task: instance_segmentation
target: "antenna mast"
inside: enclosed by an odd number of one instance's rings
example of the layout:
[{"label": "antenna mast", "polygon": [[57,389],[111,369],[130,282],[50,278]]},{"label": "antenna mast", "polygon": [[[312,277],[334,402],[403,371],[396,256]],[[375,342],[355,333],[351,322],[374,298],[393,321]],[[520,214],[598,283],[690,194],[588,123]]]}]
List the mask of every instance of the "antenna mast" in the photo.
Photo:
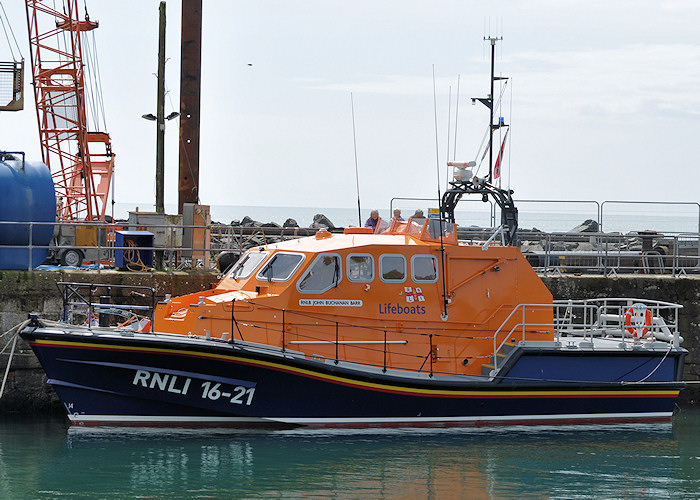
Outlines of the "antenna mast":
[{"label": "antenna mast", "polygon": [[506,125],[500,117],[498,123],[494,123],[495,110],[494,101],[494,89],[495,81],[507,79],[507,77],[499,77],[495,76],[495,45],[497,41],[501,41],[503,37],[484,37],[484,41],[489,41],[491,46],[491,63],[490,94],[485,98],[472,98],[472,102],[477,100],[489,108],[490,112],[489,129],[489,141],[488,145],[489,151],[489,173],[487,179],[488,183],[493,181],[493,131],[508,125]]},{"label": "antenna mast", "polygon": [[491,74],[489,101],[490,114],[489,141],[489,174],[488,181],[492,183],[493,177],[493,141],[494,119],[494,87],[495,73],[494,75],[495,67],[495,42],[502,39],[502,37],[491,37],[487,39],[491,42]]},{"label": "antenna mast", "polygon": [[499,117],[498,122],[494,124],[494,84],[496,80],[507,80],[507,77],[496,77],[494,72],[495,50],[495,42],[503,39],[500,37],[489,37],[483,39],[491,42],[491,79],[490,86],[491,94],[485,98],[472,98],[472,102],[479,101],[490,109],[489,130],[489,172],[488,177],[482,178],[473,175],[472,168],[476,166],[476,162],[448,162],[448,166],[452,166],[457,169],[455,179],[449,183],[450,187],[441,199],[441,215],[448,222],[455,223],[454,211],[456,206],[463,194],[475,194],[480,195],[485,203],[491,196],[501,209],[501,227],[504,231],[503,238],[506,245],[517,245],[518,211],[514,205],[512,197],[513,191],[509,189],[502,189],[493,184],[493,131],[502,127],[507,127],[502,117]]}]

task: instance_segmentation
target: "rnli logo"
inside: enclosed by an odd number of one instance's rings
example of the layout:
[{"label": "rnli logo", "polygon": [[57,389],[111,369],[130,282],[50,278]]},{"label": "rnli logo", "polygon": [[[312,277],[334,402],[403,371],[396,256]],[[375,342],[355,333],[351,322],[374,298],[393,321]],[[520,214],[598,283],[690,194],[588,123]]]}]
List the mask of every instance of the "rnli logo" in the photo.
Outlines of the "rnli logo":
[{"label": "rnli logo", "polygon": [[426,301],[423,295],[422,289],[420,287],[416,287],[414,292],[413,287],[404,287],[405,297],[407,303],[422,302]]}]

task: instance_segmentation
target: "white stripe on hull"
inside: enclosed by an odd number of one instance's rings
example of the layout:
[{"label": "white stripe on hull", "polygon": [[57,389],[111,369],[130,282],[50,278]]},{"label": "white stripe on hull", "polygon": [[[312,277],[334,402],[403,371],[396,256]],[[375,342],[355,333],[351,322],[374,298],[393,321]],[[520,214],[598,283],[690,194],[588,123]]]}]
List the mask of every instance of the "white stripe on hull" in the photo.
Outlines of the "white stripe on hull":
[{"label": "white stripe on hull", "polygon": [[408,425],[479,423],[521,422],[544,423],[555,421],[574,421],[661,419],[670,419],[673,412],[642,412],[636,413],[558,414],[550,415],[508,415],[486,416],[428,417],[380,417],[338,418],[320,418],[276,417],[272,418],[256,417],[212,417],[190,416],[150,416],[128,415],[68,415],[73,424],[93,425],[148,425],[197,426],[262,424],[273,425],[277,424],[319,426]]}]

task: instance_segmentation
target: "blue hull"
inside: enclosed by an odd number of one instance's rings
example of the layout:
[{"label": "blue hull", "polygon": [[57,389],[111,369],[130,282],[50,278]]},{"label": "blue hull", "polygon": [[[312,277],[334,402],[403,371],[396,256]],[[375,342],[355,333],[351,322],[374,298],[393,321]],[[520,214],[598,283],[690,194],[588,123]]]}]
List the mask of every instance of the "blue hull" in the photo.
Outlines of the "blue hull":
[{"label": "blue hull", "polygon": [[686,350],[681,349],[664,352],[570,353],[565,350],[524,350],[510,360],[497,377],[456,376],[407,373],[311,359],[264,346],[197,339],[168,335],[83,335],[38,328],[21,333],[37,355],[73,423],[87,425],[241,426],[258,425],[289,426],[303,425],[328,426],[483,425],[493,424],[667,420],[671,417],[679,391],[684,387],[680,375]]}]

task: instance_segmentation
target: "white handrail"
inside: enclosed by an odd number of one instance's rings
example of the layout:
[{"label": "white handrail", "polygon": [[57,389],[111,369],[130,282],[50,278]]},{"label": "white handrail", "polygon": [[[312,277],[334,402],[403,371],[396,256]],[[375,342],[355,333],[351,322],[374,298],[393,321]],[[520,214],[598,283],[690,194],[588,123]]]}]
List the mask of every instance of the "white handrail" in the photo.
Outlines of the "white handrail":
[{"label": "white handrail", "polygon": [[[526,341],[526,332],[538,328],[552,328],[555,341],[559,341],[564,336],[576,337],[584,341],[588,339],[592,341],[594,336],[621,337],[619,338],[633,337],[625,324],[625,311],[635,303],[641,303],[651,311],[652,317],[649,327],[649,338],[670,343],[677,348],[684,339],[679,335],[678,314],[683,305],[654,300],[615,297],[577,300],[556,300],[549,304],[518,304],[511,312],[493,334],[493,362],[494,370],[498,370],[499,365],[498,354],[514,333],[521,329],[520,341]],[[544,309],[552,309],[552,323],[533,323],[527,321],[527,315]],[[513,325],[514,317],[521,312],[520,321]],[[668,319],[672,322],[668,324],[665,318],[670,313],[674,315]],[[508,332],[500,342],[499,338],[504,332]],[[642,340],[635,337],[635,342]]]}]

